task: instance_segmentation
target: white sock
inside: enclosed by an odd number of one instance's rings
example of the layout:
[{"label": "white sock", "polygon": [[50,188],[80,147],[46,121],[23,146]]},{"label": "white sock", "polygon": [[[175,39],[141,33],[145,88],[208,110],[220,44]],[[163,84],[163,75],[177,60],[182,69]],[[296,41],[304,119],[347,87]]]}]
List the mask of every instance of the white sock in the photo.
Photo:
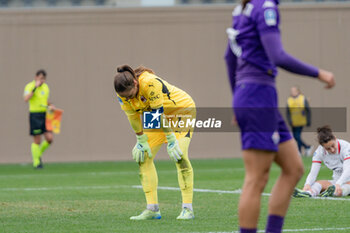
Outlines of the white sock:
[{"label": "white sock", "polygon": [[192,203],[183,203],[182,206],[182,208],[186,208],[191,210],[192,212],[193,210]]},{"label": "white sock", "polygon": [[147,204],[147,209],[152,211],[155,212],[159,211],[159,204]]},{"label": "white sock", "polygon": [[349,184],[345,184],[341,186],[342,190],[342,196],[348,196],[350,193],[350,185]]},{"label": "white sock", "polygon": [[320,194],[320,193],[322,189],[322,185],[320,183],[316,182],[311,186],[312,191],[311,193],[312,197],[315,197]]}]

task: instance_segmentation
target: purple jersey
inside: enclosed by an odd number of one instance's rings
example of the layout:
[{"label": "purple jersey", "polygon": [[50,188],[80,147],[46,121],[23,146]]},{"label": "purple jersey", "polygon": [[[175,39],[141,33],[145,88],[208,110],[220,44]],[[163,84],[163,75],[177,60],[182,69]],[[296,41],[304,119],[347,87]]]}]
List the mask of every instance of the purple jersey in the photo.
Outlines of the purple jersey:
[{"label": "purple jersey", "polygon": [[274,79],[277,74],[276,65],[288,71],[298,74],[314,77],[318,77],[318,69],[310,65],[304,63],[293,57],[284,51],[280,38],[279,23],[278,0],[251,0],[242,10],[242,5],[238,5],[233,12],[233,27],[227,29],[229,41],[229,45],[225,55],[232,91],[235,85],[241,83],[256,83],[274,85]]},{"label": "purple jersey", "polygon": [[270,61],[265,51],[262,43],[260,37],[263,33],[270,32],[275,32],[279,33],[279,14],[277,6],[279,0],[251,0],[242,11],[242,4],[236,7],[233,12],[233,28],[226,29],[229,39],[229,43],[232,51],[237,58],[237,68],[236,73],[237,79],[243,76],[268,76],[267,79],[273,79],[277,74],[276,66]]}]

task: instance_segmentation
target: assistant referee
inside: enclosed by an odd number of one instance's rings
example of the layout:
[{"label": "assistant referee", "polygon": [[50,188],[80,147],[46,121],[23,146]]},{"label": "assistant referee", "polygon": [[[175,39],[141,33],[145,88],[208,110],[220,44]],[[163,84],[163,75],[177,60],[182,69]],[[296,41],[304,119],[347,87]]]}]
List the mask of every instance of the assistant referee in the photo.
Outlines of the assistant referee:
[{"label": "assistant referee", "polygon": [[[41,159],[44,152],[50,145],[53,141],[53,136],[52,132],[47,130],[45,125],[46,119],[46,110],[54,110],[55,108],[49,101],[49,97],[50,91],[48,86],[46,83],[46,71],[42,69],[37,71],[34,80],[29,83],[25,86],[24,93],[24,101],[29,103],[29,107],[30,133],[33,137],[33,141],[34,141],[31,145],[31,150],[33,161],[33,168],[44,168]],[[41,142],[41,136],[44,135],[45,140]]]}]

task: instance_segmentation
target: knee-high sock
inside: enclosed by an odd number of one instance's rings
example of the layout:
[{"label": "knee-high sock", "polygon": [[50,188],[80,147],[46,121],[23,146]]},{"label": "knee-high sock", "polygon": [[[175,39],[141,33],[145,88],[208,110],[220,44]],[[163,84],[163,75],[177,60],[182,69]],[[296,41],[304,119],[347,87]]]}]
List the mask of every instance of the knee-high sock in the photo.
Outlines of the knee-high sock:
[{"label": "knee-high sock", "polygon": [[39,144],[33,143],[31,145],[31,150],[33,162],[33,166],[35,167],[39,165],[40,163],[40,159],[39,161],[41,154],[41,152]]},{"label": "knee-high sock", "polygon": [[154,204],[158,204],[157,187],[158,183],[158,179],[156,169],[153,160],[156,154],[159,150],[161,146],[162,145],[157,145],[159,146],[151,147],[153,158],[149,158],[146,154],[145,157],[144,163],[140,163],[139,167],[140,171],[140,180],[143,187],[143,190],[145,194],[147,203],[149,205]]},{"label": "knee-high sock", "polygon": [[342,190],[342,196],[348,196],[350,193],[350,185],[349,184],[345,184],[341,186]]},{"label": "knee-high sock", "polygon": [[182,159],[178,162],[176,164],[178,176],[178,182],[181,190],[182,198],[182,202],[185,203],[192,203],[193,197],[193,170],[190,161],[188,157],[188,150],[191,139],[187,137],[186,137],[179,139],[178,143],[183,153]]},{"label": "knee-high sock", "polygon": [[48,141],[44,140],[40,145],[40,152],[41,150],[40,158],[44,152],[50,145],[50,143]]},{"label": "knee-high sock", "polygon": [[311,194],[314,198],[315,197],[320,194],[322,187],[322,185],[320,183],[316,182],[311,186],[312,191]]}]

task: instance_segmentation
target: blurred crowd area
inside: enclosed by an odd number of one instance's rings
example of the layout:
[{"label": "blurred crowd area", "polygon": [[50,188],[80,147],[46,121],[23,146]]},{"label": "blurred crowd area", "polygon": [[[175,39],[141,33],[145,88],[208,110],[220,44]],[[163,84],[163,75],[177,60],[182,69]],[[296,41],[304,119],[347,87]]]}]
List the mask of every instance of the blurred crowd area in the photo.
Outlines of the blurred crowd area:
[{"label": "blurred crowd area", "polygon": [[[2,8],[41,7],[92,7],[96,6],[117,7],[126,7],[149,6],[166,6],[187,5],[210,4],[222,4],[237,3],[241,0],[0,0],[0,7]],[[350,0],[280,0],[281,3],[302,3],[325,2],[329,3],[334,2],[350,2]]]}]

